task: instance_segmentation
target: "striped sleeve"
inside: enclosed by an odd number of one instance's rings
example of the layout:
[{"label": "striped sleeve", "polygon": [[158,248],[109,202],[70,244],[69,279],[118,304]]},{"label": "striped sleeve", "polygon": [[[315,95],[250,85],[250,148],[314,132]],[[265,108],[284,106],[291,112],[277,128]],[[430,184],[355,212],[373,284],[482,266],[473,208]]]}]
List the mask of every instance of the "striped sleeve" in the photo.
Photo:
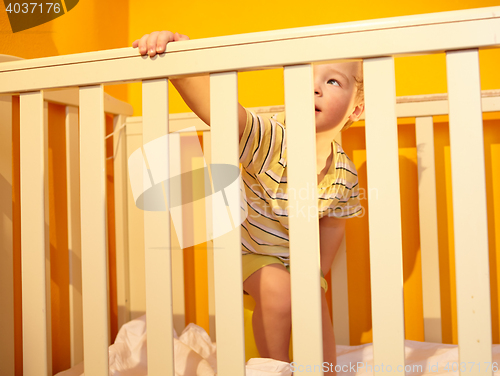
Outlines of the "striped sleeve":
[{"label": "striped sleeve", "polygon": [[347,200],[341,201],[339,199],[338,209],[340,209],[340,217],[347,218],[358,216],[362,214],[363,209],[360,203],[359,196],[359,187],[357,179],[354,187],[350,190],[345,191],[347,196],[348,196]]},{"label": "striped sleeve", "polygon": [[358,178],[356,168],[354,164],[345,153],[340,145],[335,144],[337,149],[336,152],[336,173],[337,177],[335,182],[336,188],[336,198],[332,203],[331,210],[327,215],[346,218],[362,215],[363,211],[363,208],[360,202]]},{"label": "striped sleeve", "polygon": [[245,128],[239,144],[240,162],[243,168],[253,175],[257,175],[262,173],[279,163],[283,166],[285,165],[285,129],[283,125],[275,120],[257,115],[247,110],[247,120]]}]

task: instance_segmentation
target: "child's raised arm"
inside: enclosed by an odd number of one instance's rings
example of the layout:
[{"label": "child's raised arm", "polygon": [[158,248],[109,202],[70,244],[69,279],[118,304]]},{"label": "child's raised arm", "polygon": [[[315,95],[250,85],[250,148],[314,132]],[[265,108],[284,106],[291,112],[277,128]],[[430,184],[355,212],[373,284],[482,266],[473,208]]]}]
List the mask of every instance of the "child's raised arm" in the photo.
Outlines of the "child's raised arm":
[{"label": "child's raised arm", "polygon": [[[210,84],[209,75],[201,76],[172,79],[171,81],[191,110],[208,125],[210,125]],[[162,53],[166,51],[166,45],[170,42],[190,40],[188,36],[168,31],[155,31],[150,34],[146,34],[141,38],[134,41],[132,45],[133,48],[139,48],[139,52],[142,56],[148,54],[151,58],[157,53]],[[246,111],[239,103],[238,108],[239,135],[240,139],[245,129],[246,121]]]}]

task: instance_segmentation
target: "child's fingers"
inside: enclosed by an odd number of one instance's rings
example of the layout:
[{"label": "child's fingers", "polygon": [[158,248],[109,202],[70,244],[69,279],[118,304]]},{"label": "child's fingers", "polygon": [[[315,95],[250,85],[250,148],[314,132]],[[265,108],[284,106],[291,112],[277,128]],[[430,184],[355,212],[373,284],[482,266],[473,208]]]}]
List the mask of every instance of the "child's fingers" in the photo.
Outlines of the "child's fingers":
[{"label": "child's fingers", "polygon": [[172,32],[168,31],[163,31],[158,34],[158,37],[156,41],[156,50],[158,53],[162,53],[166,51],[166,46],[169,42],[174,41],[174,35]]},{"label": "child's fingers", "polygon": [[147,39],[147,51],[150,57],[153,57],[156,53],[157,42],[158,36],[161,33],[157,31],[153,32],[152,32]]},{"label": "child's fingers", "polygon": [[138,48],[141,55],[145,55],[147,54],[151,57],[155,56],[156,53],[162,53],[166,51],[166,45],[170,42],[174,41],[189,40],[189,37],[185,35],[177,33],[173,33],[169,31],[155,31],[150,34],[146,34],[141,38],[136,40],[132,43],[132,47]]},{"label": "child's fingers", "polygon": [[[133,48],[138,47],[139,51],[139,52],[141,55],[145,55],[147,52],[147,39],[148,41],[149,34],[145,34],[144,36],[139,39],[135,41],[134,40]],[[134,45],[135,43],[136,45],[135,47]]]},{"label": "child's fingers", "polygon": [[187,40],[191,39],[187,36],[176,32],[174,35],[174,40],[177,41],[181,41]]}]

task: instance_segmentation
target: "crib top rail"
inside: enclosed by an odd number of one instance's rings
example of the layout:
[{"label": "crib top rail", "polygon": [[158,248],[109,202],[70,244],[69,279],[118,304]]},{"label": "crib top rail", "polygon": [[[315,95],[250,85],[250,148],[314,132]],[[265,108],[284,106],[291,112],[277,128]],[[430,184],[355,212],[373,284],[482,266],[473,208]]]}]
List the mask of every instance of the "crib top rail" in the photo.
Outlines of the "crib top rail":
[{"label": "crib top rail", "polygon": [[[44,101],[50,102],[62,105],[78,107],[79,105],[79,93],[78,88],[73,88],[57,89],[49,91],[44,94]],[[114,115],[118,115],[133,116],[133,109],[132,105],[126,102],[119,100],[104,92],[104,112]],[[16,61],[26,61],[26,59],[19,57],[10,55],[0,54],[0,65],[2,63]]]},{"label": "crib top rail", "polygon": [[[448,93],[440,93],[438,94],[412,95],[408,96],[402,96],[396,97],[396,110],[398,118],[407,117],[445,115],[449,114],[448,101]],[[495,112],[500,111],[500,90],[481,90],[482,106],[482,112]],[[282,106],[261,107],[249,109],[257,113],[274,113],[284,111],[286,107]],[[193,114],[189,117],[196,118],[196,115]],[[360,119],[365,119],[364,113]],[[183,114],[185,119],[188,115]],[[211,128],[207,126],[208,130]]]},{"label": "crib top rail", "polygon": [[[79,107],[79,88],[67,88],[69,89],[56,90],[50,91],[44,94],[44,100],[54,103],[69,106]],[[104,107],[104,112],[109,114],[131,116],[133,115],[133,106],[129,103],[120,100],[107,93],[103,93]]]},{"label": "crib top rail", "polygon": [[190,41],[189,45],[174,44],[169,47],[168,51],[187,50],[192,50],[204,48],[224,47],[234,45],[268,42],[276,40],[291,39],[337,34],[373,31],[388,29],[397,29],[416,26],[436,25],[441,24],[463,22],[496,18],[500,17],[500,6],[463,10],[433,13],[377,19],[314,26],[283,29],[279,30],[249,33],[201,39]]},{"label": "crib top rail", "polygon": [[[423,117],[445,115],[449,114],[448,93],[441,93],[439,94],[416,95],[396,97],[396,113],[398,118],[408,118]],[[169,133],[187,132],[191,132],[194,127],[197,131],[206,132],[210,132],[211,128],[202,121],[192,112],[185,113],[171,114],[168,117],[171,121],[169,128]],[[482,113],[495,112],[500,112],[500,90],[483,90],[481,93],[482,105]],[[278,105],[274,106],[266,106],[247,108],[251,111],[257,114],[273,114],[285,111],[285,105]],[[127,124],[142,123],[142,118],[141,116],[127,118]],[[360,119],[365,120],[364,113]]]},{"label": "crib top rail", "polygon": [[151,58],[139,56],[137,50],[130,47],[117,49],[4,63],[0,64],[0,93],[15,93],[63,87],[126,83],[149,79],[230,71],[242,71],[272,68],[305,63],[344,59],[435,53],[462,49],[495,47],[500,45],[497,37],[500,33],[500,7],[491,7],[412,16],[408,16],[262,32],[169,43],[168,52]]}]

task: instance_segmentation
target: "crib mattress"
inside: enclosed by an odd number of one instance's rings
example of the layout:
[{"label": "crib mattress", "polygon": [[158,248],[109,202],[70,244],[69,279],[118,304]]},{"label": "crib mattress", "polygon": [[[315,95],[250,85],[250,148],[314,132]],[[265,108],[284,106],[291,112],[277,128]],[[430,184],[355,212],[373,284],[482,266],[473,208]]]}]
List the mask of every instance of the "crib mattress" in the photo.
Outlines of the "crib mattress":
[{"label": "crib mattress", "polygon": [[[113,345],[109,346],[109,375],[114,376],[147,376],[146,351],[147,347],[146,336],[146,319],[144,315],[122,326]],[[205,330],[194,324],[189,324],[180,336],[174,337],[175,371],[175,376],[216,376],[216,344],[212,342]],[[405,340],[406,376],[426,375],[433,376],[441,375],[459,376],[458,345],[453,345]],[[337,371],[339,375],[366,376],[373,374],[373,343],[356,346],[337,346]],[[308,365],[301,369],[296,365],[273,360],[260,358],[248,360],[246,367],[246,376],[289,376],[293,370],[298,374],[312,370],[315,365]],[[84,376],[83,362],[72,368],[57,374],[56,376]],[[493,345],[492,350],[493,357],[494,371],[500,366],[500,345]],[[329,367],[326,363],[315,367]],[[500,376],[500,371],[496,371],[493,376]],[[480,365],[483,372],[487,365]],[[378,369],[387,373],[389,370]]]}]

